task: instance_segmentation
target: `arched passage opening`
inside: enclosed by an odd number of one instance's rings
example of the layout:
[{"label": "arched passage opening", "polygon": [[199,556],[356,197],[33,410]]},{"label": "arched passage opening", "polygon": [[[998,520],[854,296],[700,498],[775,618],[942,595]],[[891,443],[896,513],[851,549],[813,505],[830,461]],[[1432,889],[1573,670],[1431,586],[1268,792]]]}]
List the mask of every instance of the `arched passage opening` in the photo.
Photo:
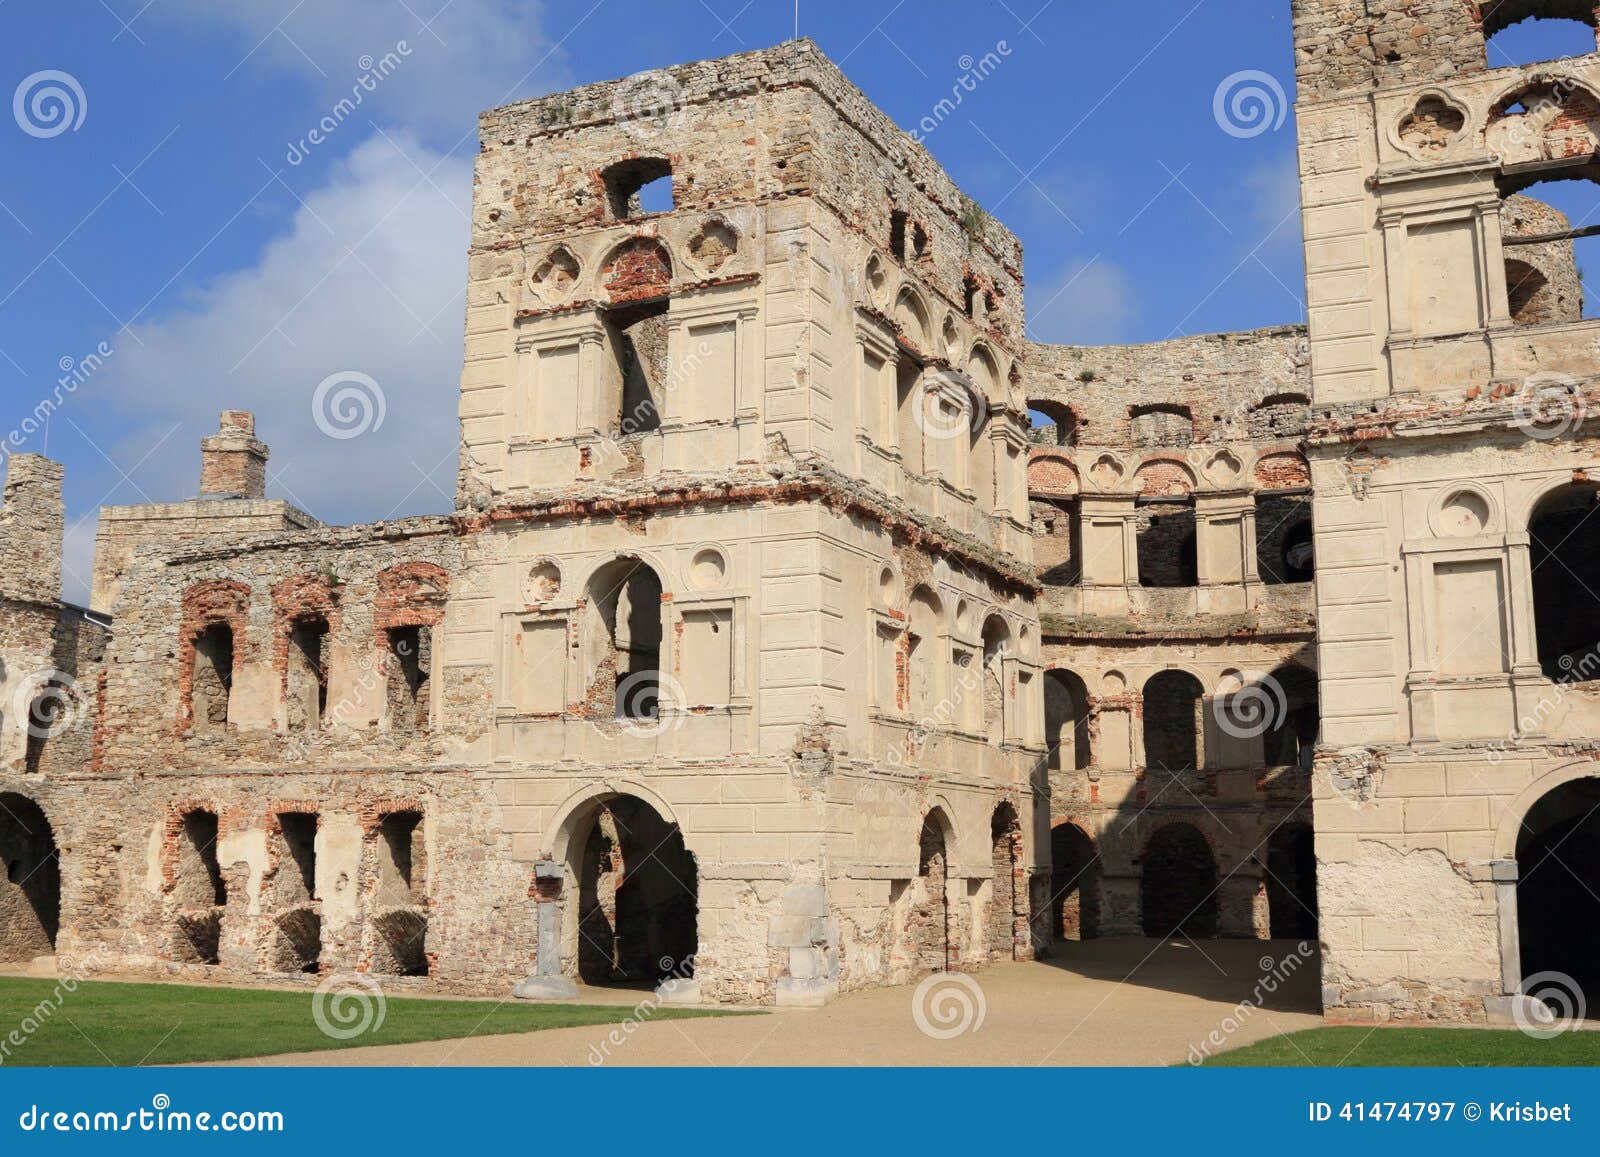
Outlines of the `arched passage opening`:
[{"label": "arched passage opening", "polygon": [[1217,929],[1217,869],[1209,845],[1199,830],[1189,823],[1177,822],[1160,827],[1148,840],[1141,861],[1141,898],[1143,934],[1152,938],[1167,938],[1181,936],[1198,939],[1215,937]]},{"label": "arched passage opening", "polygon": [[1204,691],[1198,679],[1185,671],[1170,669],[1156,673],[1146,684],[1143,693],[1143,729],[1145,764],[1148,768],[1174,772],[1193,771],[1200,766],[1201,751],[1199,718]]},{"label": "arched passage opening", "polygon": [[60,878],[59,857],[51,825],[38,805],[27,797],[13,793],[0,794],[0,865],[4,871],[4,881],[0,883],[0,961],[24,961],[54,954],[60,914]]},{"label": "arched passage opening", "polygon": [[698,939],[698,882],[696,862],[685,846],[680,828],[638,797],[621,794],[595,806],[576,831],[571,845],[578,888],[578,972],[584,983],[654,985],[667,978],[693,976]]},{"label": "arched passage opening", "polygon": [[1022,829],[1017,810],[1008,802],[1002,802],[994,810],[991,820],[992,886],[990,910],[987,926],[989,956],[994,959],[1013,959],[1017,957],[1019,944],[1026,943],[1027,917],[1026,904],[1027,892],[1026,881],[1022,877]]},{"label": "arched passage opening", "polygon": [[1091,766],[1092,758],[1088,691],[1083,679],[1070,670],[1052,669],[1044,673],[1044,684],[1047,757],[1049,770],[1084,770]]},{"label": "arched passage opening", "polygon": [[1274,670],[1268,678],[1269,717],[1263,737],[1263,758],[1267,766],[1299,766],[1309,771],[1320,726],[1320,716],[1317,677],[1312,671],[1296,664],[1286,664]]},{"label": "arched passage opening", "polygon": [[1566,485],[1546,496],[1536,507],[1529,521],[1529,546],[1538,656],[1545,677],[1557,682],[1583,682],[1600,679],[1600,599],[1595,592],[1600,592],[1600,512],[1596,508],[1600,488],[1593,484]]},{"label": "arched passage opening", "polygon": [[909,951],[914,967],[919,971],[947,971],[952,960],[948,896],[949,821],[941,809],[935,808],[923,820],[919,833],[918,872],[907,927]]},{"label": "arched passage opening", "polygon": [[1600,994],[1600,863],[1600,778],[1588,776],[1564,782],[1539,799],[1524,816],[1516,844],[1518,933],[1522,974],[1524,979],[1549,970],[1570,975],[1592,1003]]},{"label": "arched passage opening", "polygon": [[1269,837],[1267,851],[1267,891],[1271,938],[1298,939],[1315,939],[1318,933],[1315,854],[1312,828],[1308,823],[1280,824]]},{"label": "arched passage opening", "polygon": [[1053,938],[1058,941],[1093,939],[1099,935],[1101,896],[1101,865],[1098,851],[1092,838],[1073,822],[1063,822],[1054,827],[1051,834],[1052,866],[1050,908]]},{"label": "arched passage opening", "polygon": [[598,570],[588,583],[585,634],[586,675],[584,704],[592,718],[628,720],[653,720],[659,717],[663,630],[662,623],[663,584],[653,568],[637,558],[619,558]]}]

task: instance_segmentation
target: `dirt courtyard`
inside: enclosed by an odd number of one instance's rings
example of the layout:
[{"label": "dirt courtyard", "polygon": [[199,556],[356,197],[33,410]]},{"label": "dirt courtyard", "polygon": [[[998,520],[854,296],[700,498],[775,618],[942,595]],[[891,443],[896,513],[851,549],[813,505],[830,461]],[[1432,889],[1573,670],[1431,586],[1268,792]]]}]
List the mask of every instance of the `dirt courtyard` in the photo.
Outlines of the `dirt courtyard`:
[{"label": "dirt courtyard", "polygon": [[[787,1065],[861,1066],[976,1065],[1143,1066],[1181,1063],[1210,1039],[1236,1047],[1278,1034],[1318,1026],[1319,963],[1314,952],[1301,956],[1296,941],[1166,942],[1136,939],[1109,939],[1059,945],[1050,961],[1005,964],[940,984],[863,991],[840,998],[825,1008],[679,1022],[650,1022],[647,1005],[626,1029],[592,1027],[268,1057],[234,1063],[345,1066],[760,1066]],[[635,1005],[649,994],[585,989],[582,999]]]}]

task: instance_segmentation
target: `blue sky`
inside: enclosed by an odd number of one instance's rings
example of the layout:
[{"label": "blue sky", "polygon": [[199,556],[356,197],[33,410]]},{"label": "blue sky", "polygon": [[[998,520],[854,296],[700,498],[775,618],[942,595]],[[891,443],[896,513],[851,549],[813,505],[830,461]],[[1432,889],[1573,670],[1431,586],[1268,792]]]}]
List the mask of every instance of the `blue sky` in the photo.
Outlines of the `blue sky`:
[{"label": "blue sky", "polygon": [[[271,490],[334,522],[448,510],[455,477],[454,433],[476,110],[508,100],[781,41],[794,33],[790,0],[148,0],[2,0],[0,26],[5,93],[45,70],[71,77],[72,129],[28,108],[0,125],[0,433],[14,428],[98,347],[111,350],[24,445],[68,464],[68,597],[83,597],[98,505],[189,497],[197,490],[197,444],[223,408],[252,408],[273,451]],[[799,26],[902,126],[917,126],[987,52],[1001,61],[925,139],[955,180],[1023,238],[1032,336],[1049,341],[1116,342],[1299,321],[1304,315],[1294,168],[1291,47],[1288,0],[1200,0],[1100,6],[1032,0],[954,3],[802,0]],[[383,425],[355,440],[329,439],[314,424],[310,401],[319,381],[348,370],[378,381],[386,402]],[[322,143],[289,155],[374,60],[394,51],[401,62]],[[1224,79],[1247,71],[1266,99],[1266,122],[1219,128],[1213,102]]]}]

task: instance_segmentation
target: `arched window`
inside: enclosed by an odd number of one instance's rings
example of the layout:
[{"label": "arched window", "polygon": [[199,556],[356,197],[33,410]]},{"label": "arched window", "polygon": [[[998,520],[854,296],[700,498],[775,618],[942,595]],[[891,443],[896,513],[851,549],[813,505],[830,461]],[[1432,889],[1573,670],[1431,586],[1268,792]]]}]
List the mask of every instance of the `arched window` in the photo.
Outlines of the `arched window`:
[{"label": "arched window", "polygon": [[1600,510],[1596,510],[1600,487],[1593,484],[1567,485],[1546,496],[1538,505],[1529,521],[1530,553],[1536,636],[1540,665],[1547,678],[1557,682],[1586,682],[1600,679],[1600,541]]},{"label": "arched window", "polygon": [[949,821],[941,809],[935,808],[924,819],[919,831],[918,854],[918,877],[907,924],[910,953],[918,969],[938,972],[946,971],[951,966],[953,956],[949,928],[948,875]]},{"label": "arched window", "polygon": [[990,745],[999,745],[1006,740],[1008,716],[1005,676],[1005,660],[1009,650],[1010,632],[1003,618],[992,615],[984,624],[982,638],[982,659],[983,665],[982,698],[984,732]]},{"label": "arched window", "polygon": [[1130,411],[1132,445],[1136,448],[1180,448],[1189,446],[1193,440],[1193,419],[1188,407],[1171,404],[1134,406]]},{"label": "arched window", "polygon": [[1262,583],[1273,585],[1310,582],[1315,574],[1311,515],[1312,503],[1309,493],[1283,494],[1262,493],[1255,498],[1256,515],[1255,519],[1257,570]]},{"label": "arched window", "polygon": [[617,559],[599,569],[588,583],[586,616],[584,626],[585,702],[592,717],[625,720],[653,720],[659,717],[663,630],[663,588],[658,574],[647,564],[632,557]]},{"label": "arched window", "polygon": [[1035,444],[1065,446],[1077,445],[1078,431],[1078,419],[1072,408],[1065,404],[1053,401],[1032,399],[1027,402],[1031,429],[1030,437]]},{"label": "arched window", "polygon": [[[1506,193],[1500,211],[1505,258],[1504,271],[1509,314],[1514,325],[1536,325],[1575,321],[1585,316],[1586,295],[1579,273],[1585,258],[1600,256],[1600,239],[1574,236],[1574,221],[1589,226],[1600,203],[1600,189],[1584,179],[1561,179],[1529,184],[1522,179],[1501,182],[1503,189],[1537,189],[1537,198],[1520,191]],[[1562,100],[1577,101],[1576,95],[1560,93]]]},{"label": "arched window", "polygon": [[1045,719],[1048,768],[1052,770],[1084,770],[1092,766],[1093,754],[1091,748],[1090,713],[1087,688],[1082,678],[1068,670],[1052,669],[1044,672]]},{"label": "arched window", "polygon": [[1268,766],[1299,766],[1309,771],[1320,726],[1320,718],[1317,677],[1313,672],[1296,664],[1285,664],[1266,676],[1269,684],[1262,697],[1267,709],[1267,729],[1263,734],[1263,758]]},{"label": "arched window", "polygon": [[1145,764],[1148,768],[1174,772],[1194,771],[1201,766],[1200,715],[1204,692],[1199,680],[1185,671],[1170,669],[1156,673],[1145,685],[1143,696],[1143,729]]},{"label": "arched window", "polygon": [[1531,64],[1574,56],[1591,54],[1596,51],[1595,6],[1591,0],[1489,0],[1479,4],[1488,65],[1492,68]]},{"label": "arched window", "polygon": [[664,158],[631,158],[614,164],[603,170],[602,179],[606,192],[608,213],[611,220],[621,221],[652,213],[667,212],[673,210],[672,163]]}]

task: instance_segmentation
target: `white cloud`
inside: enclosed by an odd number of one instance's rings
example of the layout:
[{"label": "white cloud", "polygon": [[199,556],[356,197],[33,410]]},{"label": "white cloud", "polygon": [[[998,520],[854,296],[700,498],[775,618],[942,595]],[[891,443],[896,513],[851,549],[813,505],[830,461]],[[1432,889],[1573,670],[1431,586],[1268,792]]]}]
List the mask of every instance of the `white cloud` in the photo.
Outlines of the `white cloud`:
[{"label": "white cloud", "polygon": [[[370,99],[386,123],[402,123],[451,143],[474,132],[478,111],[557,86],[567,78],[543,31],[544,5],[535,0],[318,0],[165,0],[151,11],[186,22],[213,21],[236,30],[237,57],[222,64],[225,71],[272,67],[292,69],[310,80],[330,101],[346,95],[363,71],[362,57],[381,59],[404,39],[410,52]],[[574,6],[571,19],[574,23],[584,14]]]},{"label": "white cloud", "polygon": [[[272,447],[270,490],[331,521],[371,520],[399,513],[450,509],[455,477],[456,399],[461,364],[471,156],[443,157],[402,134],[367,139],[337,168],[326,186],[307,192],[285,231],[266,245],[255,267],[230,274],[188,295],[183,307],[133,330],[92,384],[94,398],[126,409],[119,435],[106,452],[127,469],[178,422],[183,425],[133,474],[138,487],[155,500],[192,497],[197,489],[198,438],[215,429],[220,409],[247,409],[257,413],[257,434]],[[319,382],[342,371],[368,375],[381,388],[385,410],[381,426],[357,437],[336,440],[319,429],[312,403]],[[116,501],[143,501],[125,485]],[[91,432],[100,440],[107,427],[97,422]]]},{"label": "white cloud", "polygon": [[1088,260],[1075,259],[1047,282],[1029,286],[1026,300],[1029,308],[1028,336],[1036,341],[1060,344],[1109,344],[1127,340],[1126,333],[1136,314],[1134,293],[1128,278],[1121,268],[1101,257]]},{"label": "white cloud", "polygon": [[1301,237],[1299,212],[1300,204],[1300,184],[1297,159],[1294,151],[1290,151],[1244,174],[1241,184],[1249,210],[1249,220],[1256,233],[1246,238],[1251,247],[1264,241],[1264,248],[1298,249]]}]

